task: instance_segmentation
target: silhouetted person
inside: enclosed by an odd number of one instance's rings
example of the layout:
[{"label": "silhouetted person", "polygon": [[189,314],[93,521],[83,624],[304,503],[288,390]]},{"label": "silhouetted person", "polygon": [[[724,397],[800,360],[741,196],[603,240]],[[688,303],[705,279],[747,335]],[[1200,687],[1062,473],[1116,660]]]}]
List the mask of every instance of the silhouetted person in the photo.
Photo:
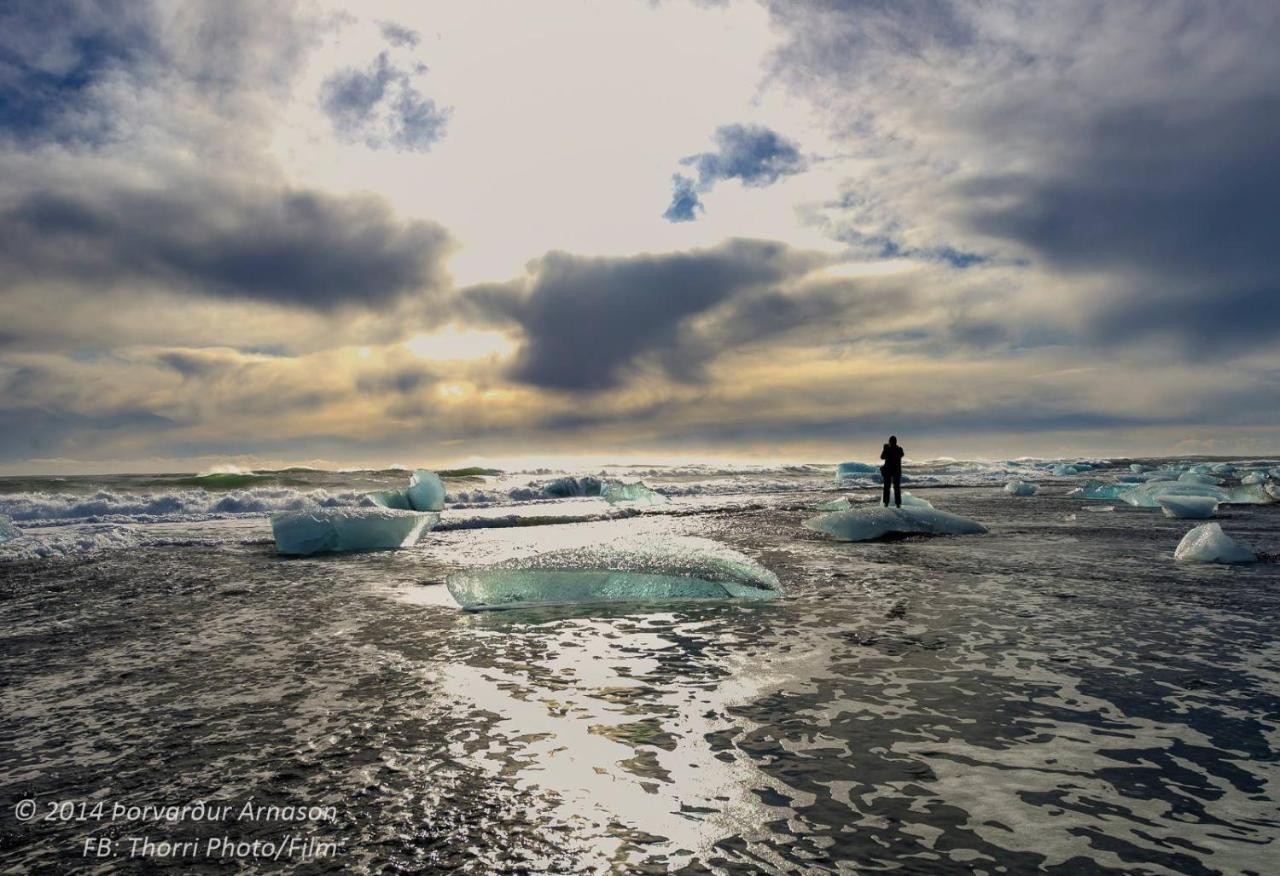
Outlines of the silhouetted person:
[{"label": "silhouetted person", "polygon": [[883,480],[883,502],[885,507],[889,507],[890,489],[892,485],[896,507],[901,507],[901,462],[905,454],[904,449],[898,445],[896,436],[890,436],[882,451],[880,458],[885,461],[881,468]]}]

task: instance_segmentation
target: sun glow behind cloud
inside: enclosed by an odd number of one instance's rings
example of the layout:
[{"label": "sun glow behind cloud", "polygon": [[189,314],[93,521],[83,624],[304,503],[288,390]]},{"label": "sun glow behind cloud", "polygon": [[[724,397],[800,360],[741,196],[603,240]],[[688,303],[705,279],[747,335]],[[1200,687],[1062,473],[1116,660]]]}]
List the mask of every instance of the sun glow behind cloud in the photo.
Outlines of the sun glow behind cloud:
[{"label": "sun glow behind cloud", "polygon": [[421,359],[440,361],[461,360],[476,360],[494,357],[505,358],[514,351],[515,345],[507,335],[496,331],[458,328],[451,326],[446,329],[428,334],[417,334],[405,341],[403,347]]}]

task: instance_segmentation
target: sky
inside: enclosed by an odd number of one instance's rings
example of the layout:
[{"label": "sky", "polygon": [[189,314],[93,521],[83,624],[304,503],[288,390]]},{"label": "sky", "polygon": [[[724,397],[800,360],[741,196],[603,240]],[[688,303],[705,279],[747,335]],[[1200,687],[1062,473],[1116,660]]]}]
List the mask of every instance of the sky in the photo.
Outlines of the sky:
[{"label": "sky", "polygon": [[556,462],[823,461],[872,457],[892,431],[915,457],[1280,454],[1280,5],[1264,2],[765,0],[583,0],[317,3],[148,0],[0,2],[0,474],[203,470],[214,464],[356,466]]}]

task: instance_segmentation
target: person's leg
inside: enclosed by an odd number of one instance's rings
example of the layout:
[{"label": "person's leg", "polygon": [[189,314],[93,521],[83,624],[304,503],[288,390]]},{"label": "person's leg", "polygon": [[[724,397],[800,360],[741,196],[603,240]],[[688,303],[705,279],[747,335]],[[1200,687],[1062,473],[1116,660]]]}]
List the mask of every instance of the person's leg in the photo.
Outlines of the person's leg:
[{"label": "person's leg", "polygon": [[889,507],[890,499],[891,476],[887,474],[882,474],[883,486],[883,503],[885,507]]},{"label": "person's leg", "polygon": [[895,503],[896,507],[901,507],[901,473],[895,473],[893,477],[893,484]]}]

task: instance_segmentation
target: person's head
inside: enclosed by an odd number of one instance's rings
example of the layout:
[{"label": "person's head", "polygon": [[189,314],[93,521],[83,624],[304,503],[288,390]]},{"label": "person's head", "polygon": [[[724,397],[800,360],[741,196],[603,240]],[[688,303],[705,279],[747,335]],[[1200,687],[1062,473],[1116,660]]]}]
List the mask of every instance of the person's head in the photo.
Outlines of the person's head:
[{"label": "person's head", "polygon": [[889,444],[891,445],[895,445],[897,444],[897,440],[896,436],[890,436],[888,440]]}]

